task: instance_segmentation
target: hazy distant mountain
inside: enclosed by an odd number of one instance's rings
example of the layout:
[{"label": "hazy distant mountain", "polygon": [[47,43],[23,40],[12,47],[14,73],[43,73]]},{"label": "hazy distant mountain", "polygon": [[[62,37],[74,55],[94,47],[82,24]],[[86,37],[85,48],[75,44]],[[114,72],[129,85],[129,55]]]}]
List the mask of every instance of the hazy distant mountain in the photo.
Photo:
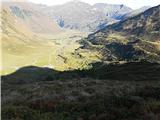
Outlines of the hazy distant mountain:
[{"label": "hazy distant mountain", "polygon": [[10,15],[15,16],[14,19],[14,20],[22,23],[29,29],[33,32],[38,33],[56,33],[61,31],[60,27],[52,20],[48,18],[49,17],[45,15],[41,12],[39,11],[45,6],[24,2],[3,2],[2,4],[3,10],[7,10],[8,11]]},{"label": "hazy distant mountain", "polygon": [[139,60],[144,59],[152,61],[160,61],[160,18],[159,20],[160,12],[160,4],[159,6],[153,7],[138,15],[125,20],[106,27],[103,29],[98,31],[93,34],[89,35],[85,43],[85,39],[83,45],[84,48],[89,48],[96,49],[102,52],[102,54],[106,57],[103,59],[110,60]]},{"label": "hazy distant mountain", "polygon": [[121,16],[123,16],[123,15],[128,13],[132,11],[132,9],[122,4],[122,5],[107,4],[103,3],[98,3],[94,5],[93,4],[93,8],[98,10],[105,14],[105,16],[110,17],[108,18],[112,18],[116,20],[121,20]]},{"label": "hazy distant mountain", "polygon": [[71,1],[62,5],[52,6],[51,7],[39,4],[35,4],[26,2],[9,2],[3,3],[3,6],[9,7],[7,8],[11,10],[11,12],[14,14],[19,18],[23,19],[23,22],[25,19],[25,23],[33,32],[44,33],[50,32],[51,33],[55,33],[60,31],[60,29],[58,25],[62,28],[76,29],[77,30],[90,32],[94,32],[103,28],[108,25],[115,23],[119,21],[138,14],[148,8],[148,7],[133,11],[132,9],[124,5],[115,5],[102,3],[98,3],[93,5],[88,4],[77,0],[78,1]]},{"label": "hazy distant mountain", "polygon": [[49,15],[53,20],[56,20],[59,25],[64,28],[75,29],[86,31],[94,31],[101,28],[102,26],[103,28],[105,24],[106,25],[116,22],[120,17],[121,16],[131,11],[132,9],[127,7],[123,5],[112,5],[100,3],[92,6],[86,3],[78,1],[72,1],[65,4],[49,7],[45,7],[47,8],[43,9],[44,13]]},{"label": "hazy distant mountain", "polygon": [[132,11],[128,13],[124,14],[126,15],[121,16],[121,20],[131,17],[135,16],[145,11],[150,8],[152,7],[149,6],[144,6],[140,8]]},{"label": "hazy distant mountain", "polygon": [[[94,27],[99,26],[97,25],[99,24],[94,22],[98,19],[101,20],[105,19],[104,18],[104,14],[100,12],[93,9],[92,8],[89,4],[77,1],[72,1],[74,2],[69,2],[65,4],[57,6],[49,7],[44,10],[53,20],[55,19],[61,27],[72,29],[84,30],[89,31],[94,29]],[[97,24],[94,26],[93,23]]]}]

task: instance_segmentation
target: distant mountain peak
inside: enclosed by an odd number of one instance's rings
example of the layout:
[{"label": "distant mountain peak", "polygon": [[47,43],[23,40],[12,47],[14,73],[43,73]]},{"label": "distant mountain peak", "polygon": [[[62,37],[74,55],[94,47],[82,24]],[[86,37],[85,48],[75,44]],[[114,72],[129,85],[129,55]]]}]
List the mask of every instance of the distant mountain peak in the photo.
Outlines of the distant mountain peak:
[{"label": "distant mountain peak", "polygon": [[79,0],[72,0],[72,2],[82,2]]},{"label": "distant mountain peak", "polygon": [[[100,29],[107,25],[111,24],[120,20],[121,16],[122,16],[131,11],[132,11],[132,9],[122,4],[115,4],[99,3],[92,5],[89,4],[80,0],[72,0],[64,4],[51,7],[47,8],[44,10],[45,14],[47,13],[50,18],[54,18],[54,19],[61,27],[66,28],[92,32],[96,32],[95,31]],[[68,12],[63,12],[66,11]]]},{"label": "distant mountain peak", "polygon": [[85,3],[80,0],[72,0],[67,3]]},{"label": "distant mountain peak", "polygon": [[124,5],[122,3],[120,6],[120,9],[124,7]]}]

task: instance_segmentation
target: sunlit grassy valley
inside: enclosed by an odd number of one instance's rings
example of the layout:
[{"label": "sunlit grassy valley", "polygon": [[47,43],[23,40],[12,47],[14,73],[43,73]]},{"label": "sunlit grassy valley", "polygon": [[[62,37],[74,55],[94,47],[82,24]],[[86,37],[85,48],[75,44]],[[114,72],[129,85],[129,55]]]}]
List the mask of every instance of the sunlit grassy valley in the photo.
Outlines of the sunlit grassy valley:
[{"label": "sunlit grassy valley", "polygon": [[[46,33],[34,33],[29,30],[29,28],[22,23],[20,18],[20,20],[16,17],[6,9],[1,10],[2,16],[2,59],[3,63],[2,70],[2,74],[8,74],[15,71],[21,67],[31,65],[54,68],[54,69],[62,71],[71,69],[75,69],[83,67],[86,67],[88,63],[92,62],[92,58],[89,57],[92,56],[94,61],[95,60],[99,60],[95,58],[97,54],[95,51],[91,56],[90,52],[88,55],[88,52],[82,51],[81,59],[80,60],[76,54],[74,54],[76,49],[77,49],[81,46],[78,41],[85,37],[87,37],[88,32],[82,32],[75,30],[71,30],[67,29],[65,30],[61,30],[56,26],[58,30],[52,34],[50,32]],[[85,66],[84,62],[87,62],[86,66]],[[17,24],[17,19],[19,20]],[[13,25],[13,20],[15,20]],[[83,66],[81,65],[84,64]]]},{"label": "sunlit grassy valley", "polygon": [[62,5],[52,6],[48,6],[26,2],[3,2],[1,12],[1,36],[2,64],[0,72],[2,77],[1,84],[2,91],[1,96],[2,104],[1,119],[4,120],[159,120],[160,118],[160,5],[153,7],[143,7],[137,10],[133,10],[125,5],[115,5],[99,3],[92,5],[75,0]]},{"label": "sunlit grassy valley", "polygon": [[[91,54],[86,51],[82,51],[76,55],[75,50],[79,48],[81,46],[78,41],[80,40],[82,36],[87,36],[83,33],[71,31],[67,31],[67,32],[60,33],[58,37],[47,35],[43,35],[43,37],[37,38],[33,38],[30,40],[34,39],[38,39],[34,41],[37,43],[19,43],[16,41],[14,41],[14,44],[12,47],[7,43],[6,47],[4,42],[2,45],[2,48],[3,52],[2,56],[3,64],[2,74],[8,74],[15,71],[21,67],[24,66],[35,65],[33,66],[47,67],[62,71],[72,69],[87,67],[87,64],[92,62],[92,60],[98,60],[98,57],[95,57],[99,55],[95,52],[91,52],[93,53]],[[82,66],[83,62],[87,62],[86,66]],[[12,40],[10,44],[13,44]],[[92,56],[93,58],[89,57]],[[69,35],[72,34],[71,36]],[[80,58],[81,55],[81,60]]]}]

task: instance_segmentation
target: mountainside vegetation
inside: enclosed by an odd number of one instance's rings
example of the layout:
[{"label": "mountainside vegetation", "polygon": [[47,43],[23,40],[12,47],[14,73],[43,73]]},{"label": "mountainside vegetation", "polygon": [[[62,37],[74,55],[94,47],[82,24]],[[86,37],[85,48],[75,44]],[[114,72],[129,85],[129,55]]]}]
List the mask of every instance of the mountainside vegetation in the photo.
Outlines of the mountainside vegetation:
[{"label": "mountainside vegetation", "polygon": [[101,51],[102,56],[104,56],[104,60],[111,61],[123,61],[127,60],[128,61],[132,61],[147,60],[151,62],[160,62],[160,50],[158,46],[160,46],[160,25],[160,18],[159,20],[160,12],[160,6],[156,6],[156,7],[151,8],[144,12],[136,16],[130,18],[108,26],[94,33],[89,35],[88,38],[84,39],[81,43],[83,44],[83,49],[87,48],[88,49],[95,51]]},{"label": "mountainside vegetation", "polygon": [[1,119],[4,120],[159,120],[160,116],[160,5],[150,8],[146,7],[137,10],[133,10],[125,5],[114,5],[102,3],[91,5],[75,0],[62,5],[52,6],[39,5],[27,2],[4,2],[0,12],[1,20],[1,36],[2,64],[0,72],[1,76]]},{"label": "mountainside vegetation", "polygon": [[32,66],[22,68],[12,74],[2,77],[2,119],[7,120],[14,120],[18,119],[31,120],[38,120],[36,119],[45,120],[93,120],[93,119],[100,120],[120,120],[124,119],[131,120],[135,119],[140,120],[144,120],[149,119],[158,120],[160,116],[159,117],[160,103],[160,80],[159,82],[160,74],[160,65],[156,63],[140,62],[132,62],[134,63],[118,64],[114,64],[110,65],[99,63],[94,64],[92,69],[86,70],[81,70],[60,72],[52,69],[36,67]]}]

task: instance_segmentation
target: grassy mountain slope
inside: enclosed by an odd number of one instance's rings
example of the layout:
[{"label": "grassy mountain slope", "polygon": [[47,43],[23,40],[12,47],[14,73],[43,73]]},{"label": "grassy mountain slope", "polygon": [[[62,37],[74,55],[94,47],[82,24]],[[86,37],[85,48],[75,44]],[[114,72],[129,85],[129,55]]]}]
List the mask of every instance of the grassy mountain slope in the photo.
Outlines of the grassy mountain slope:
[{"label": "grassy mountain slope", "polygon": [[120,22],[112,26],[111,29],[112,29],[118,32],[118,31],[125,32],[127,34],[135,35],[149,41],[159,41],[160,35],[159,31],[160,25],[159,14],[160,16],[160,5],[158,6],[157,6],[147,10],[144,12],[136,16],[123,21],[124,22]]},{"label": "grassy mountain slope", "polygon": [[159,20],[160,13],[160,6],[156,6],[156,7],[151,8],[144,12],[134,17],[132,17],[118,23],[116,23],[94,33],[89,35],[87,39],[83,41],[82,40],[83,48],[89,48],[96,51],[96,50],[101,51],[101,54],[106,57],[103,58],[106,60],[111,61],[116,60],[114,61],[125,60],[140,60],[144,59],[152,61],[156,61],[159,62],[160,60],[160,51],[158,47],[160,44],[160,30],[160,18]]},{"label": "grassy mountain slope", "polygon": [[39,33],[52,33],[52,34],[61,32],[62,30],[60,28],[53,20],[49,19],[46,15],[42,14],[42,12],[38,11],[43,8],[42,6],[26,2],[3,2],[2,5],[3,8],[8,9],[8,11],[10,11],[13,16],[17,17],[17,19],[20,19],[16,22],[20,21],[24,23],[32,32]]},{"label": "grassy mountain slope", "polygon": [[[27,60],[29,64],[29,59],[26,58],[30,56],[29,55],[35,52],[36,50],[37,49],[37,51],[43,49],[40,47],[45,46],[50,43],[48,41],[48,43],[38,37],[37,35],[30,31],[30,29],[20,20],[16,17],[10,12],[6,9],[2,9],[1,13],[2,19],[1,17],[2,23],[2,27],[1,25],[2,31],[2,37],[1,41],[2,45],[2,63],[3,68],[1,68],[5,71],[7,71],[11,69],[13,70],[22,65],[27,64]],[[38,49],[36,48],[40,48]]]},{"label": "grassy mountain slope", "polygon": [[[2,26],[1,24],[2,34],[1,32],[2,37],[1,41],[2,45],[2,67],[1,74],[7,74],[13,72],[19,68],[25,66],[32,65],[48,67],[53,68],[58,70],[62,70],[73,69],[81,67],[85,67],[86,63],[83,61],[91,61],[95,58],[90,58],[87,52],[83,52],[84,54],[81,60],[78,54],[74,54],[75,49],[79,48],[80,44],[76,41],[87,35],[86,34],[78,31],[61,30],[52,20],[53,24],[54,25],[50,25],[47,20],[49,19],[44,16],[34,19],[36,15],[40,15],[43,13],[36,11],[35,13],[36,8],[32,4],[24,3],[4,3],[3,7],[1,11],[1,18]],[[18,11],[12,11],[11,6],[18,7]],[[30,11],[32,14],[32,16],[27,16],[25,11]],[[36,25],[32,28],[32,24]],[[35,9],[29,9],[33,7]],[[41,24],[39,27],[39,22]],[[43,17],[43,19],[40,18]]]}]

